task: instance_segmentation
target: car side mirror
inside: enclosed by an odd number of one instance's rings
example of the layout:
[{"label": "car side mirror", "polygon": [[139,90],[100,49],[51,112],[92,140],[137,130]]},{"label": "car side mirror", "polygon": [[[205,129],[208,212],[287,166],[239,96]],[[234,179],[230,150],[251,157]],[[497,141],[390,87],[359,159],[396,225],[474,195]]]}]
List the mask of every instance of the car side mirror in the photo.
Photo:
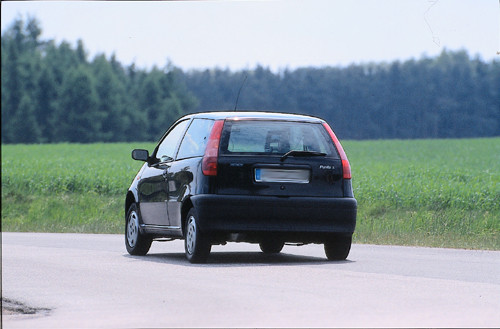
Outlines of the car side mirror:
[{"label": "car side mirror", "polygon": [[149,159],[149,154],[148,150],[140,149],[134,149],[132,152],[132,158],[135,160],[144,161],[148,161]]}]

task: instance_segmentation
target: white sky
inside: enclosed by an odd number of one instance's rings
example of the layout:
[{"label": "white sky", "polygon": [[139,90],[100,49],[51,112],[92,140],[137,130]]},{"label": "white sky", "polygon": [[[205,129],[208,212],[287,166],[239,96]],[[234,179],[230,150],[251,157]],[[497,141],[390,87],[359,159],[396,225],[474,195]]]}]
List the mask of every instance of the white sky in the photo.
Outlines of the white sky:
[{"label": "white sky", "polygon": [[478,55],[484,60],[500,59],[500,8],[498,0],[285,0],[277,1],[68,1],[1,1],[1,33],[18,17],[34,16],[40,21],[44,39],[55,39],[57,43],[65,40],[75,46],[78,39],[82,39],[91,60],[97,53],[104,53],[109,57],[113,52],[123,65],[134,63],[140,68],[164,67],[169,59],[182,69],[219,67],[232,69],[253,68],[259,63],[274,70],[307,66],[344,66],[353,63],[403,60],[438,55],[444,48],[452,50],[465,49],[473,56]]}]

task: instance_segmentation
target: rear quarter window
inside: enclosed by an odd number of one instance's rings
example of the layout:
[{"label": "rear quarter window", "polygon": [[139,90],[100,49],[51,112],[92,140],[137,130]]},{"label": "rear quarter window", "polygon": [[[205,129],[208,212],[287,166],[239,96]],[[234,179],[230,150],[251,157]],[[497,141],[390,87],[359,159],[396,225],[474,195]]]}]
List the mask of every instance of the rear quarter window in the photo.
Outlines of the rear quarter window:
[{"label": "rear quarter window", "polygon": [[319,123],[292,122],[284,121],[271,121],[244,120],[240,121],[226,121],[222,137],[220,153],[226,155],[282,155],[292,150],[303,151],[313,151],[325,153],[329,156],[338,158],[338,154],[335,150],[329,137],[323,126]]},{"label": "rear quarter window", "polygon": [[199,157],[204,155],[205,150],[209,135],[211,131],[214,121],[207,119],[194,119],[188,129],[183,139],[181,144],[177,155],[177,159],[181,159],[195,157]]}]

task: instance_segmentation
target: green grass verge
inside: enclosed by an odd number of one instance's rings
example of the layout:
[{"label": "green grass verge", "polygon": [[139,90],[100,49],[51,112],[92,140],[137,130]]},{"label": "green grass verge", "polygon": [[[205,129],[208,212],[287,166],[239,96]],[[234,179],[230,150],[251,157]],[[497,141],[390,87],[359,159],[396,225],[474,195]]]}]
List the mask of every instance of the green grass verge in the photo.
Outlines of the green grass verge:
[{"label": "green grass verge", "polygon": [[123,214],[124,202],[120,196],[108,196],[90,192],[91,193],[65,193],[53,195],[42,195],[32,196],[10,195],[2,197],[2,230],[20,232],[53,232],[76,233],[121,233],[124,228]]},{"label": "green grass verge", "polygon": [[[347,141],[343,144],[352,166],[354,191],[358,202],[358,220],[354,241],[360,243],[391,244],[500,250],[500,144],[500,138],[487,139],[392,141]],[[155,146],[151,143],[109,144],[2,145],[2,231],[117,233],[123,232],[124,202],[125,191],[142,163],[130,159],[130,151],[134,148],[146,148],[150,150]]]},{"label": "green grass verge", "polygon": [[493,213],[487,211],[450,209],[432,210],[422,210],[390,209],[381,208],[376,205],[372,207],[361,207],[358,212],[357,226],[353,240],[358,243],[383,244],[390,244],[412,246],[444,247],[451,248],[482,249],[500,250],[499,222],[498,211]]},{"label": "green grass verge", "polygon": [[343,143],[351,163],[355,195],[358,201],[358,214],[355,241],[361,243],[390,244],[441,247],[488,249],[500,250],[500,138],[490,138],[489,139],[377,141],[356,142],[350,141]]}]

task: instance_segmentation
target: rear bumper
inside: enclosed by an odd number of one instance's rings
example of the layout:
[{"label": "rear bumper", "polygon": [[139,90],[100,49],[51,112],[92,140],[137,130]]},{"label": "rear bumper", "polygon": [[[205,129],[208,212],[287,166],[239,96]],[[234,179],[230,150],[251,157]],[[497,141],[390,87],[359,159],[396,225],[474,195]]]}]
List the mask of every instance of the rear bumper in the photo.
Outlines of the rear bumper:
[{"label": "rear bumper", "polygon": [[198,213],[200,229],[213,232],[242,233],[258,232],[287,233],[310,235],[316,233],[320,234],[331,233],[339,233],[352,234],[355,230],[357,207],[357,201],[353,198],[332,198],[290,197],[286,198],[265,196],[204,195],[192,196],[191,200]]}]

